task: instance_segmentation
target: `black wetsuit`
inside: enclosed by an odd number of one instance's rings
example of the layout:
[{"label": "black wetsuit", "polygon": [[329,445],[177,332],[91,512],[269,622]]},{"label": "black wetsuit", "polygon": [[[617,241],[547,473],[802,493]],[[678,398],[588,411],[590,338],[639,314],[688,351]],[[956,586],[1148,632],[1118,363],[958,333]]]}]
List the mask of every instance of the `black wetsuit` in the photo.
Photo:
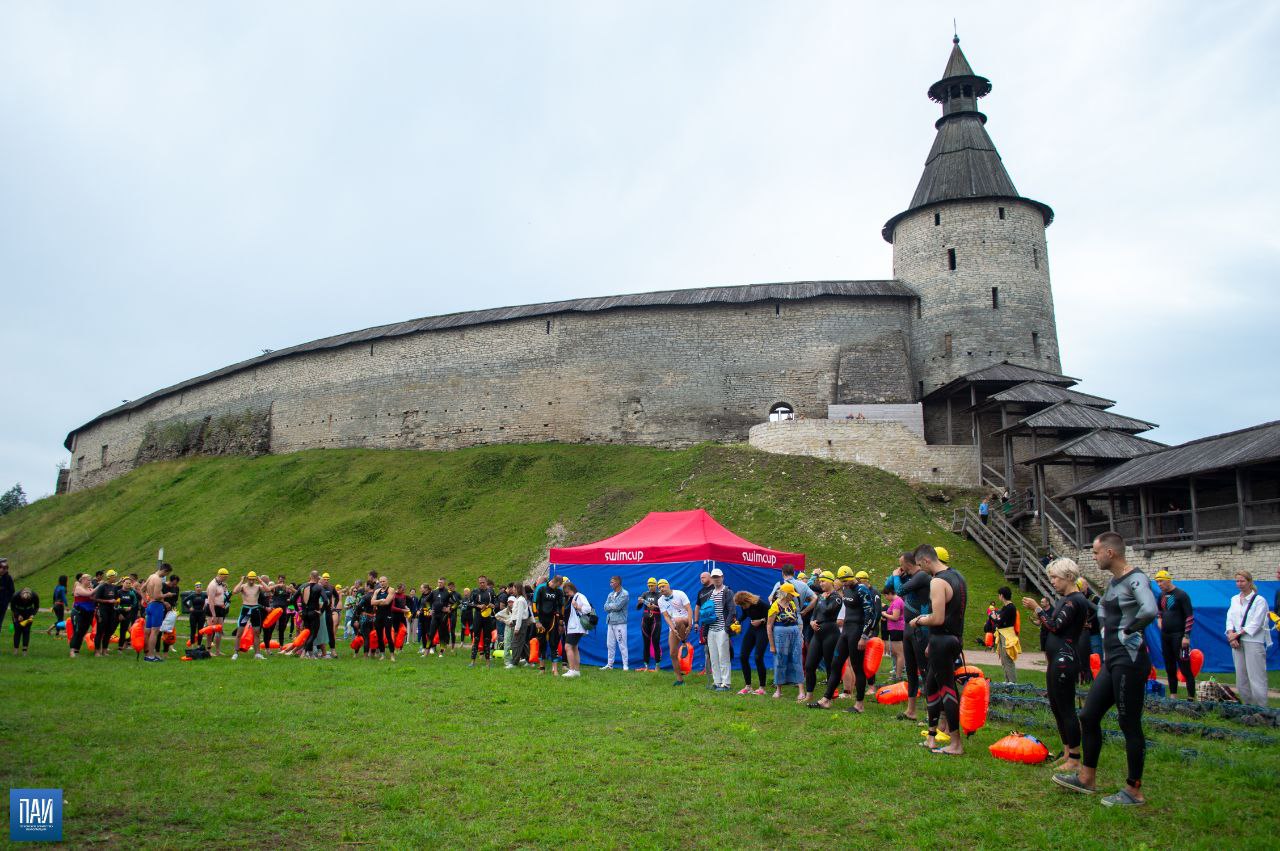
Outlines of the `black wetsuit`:
[{"label": "black wetsuit", "polygon": [[921,570],[905,580],[901,586],[900,593],[904,603],[904,618],[905,622],[903,639],[904,665],[906,671],[909,697],[916,697],[919,693],[920,685],[924,678],[926,659],[925,650],[929,634],[929,628],[925,626],[911,627],[911,619],[930,612],[929,587],[931,578],[927,571]]},{"label": "black wetsuit", "polygon": [[452,602],[452,594],[446,588],[437,588],[429,593],[424,599],[424,617],[428,617],[427,611],[429,607],[429,626],[423,639],[423,645],[431,648],[433,641],[437,642],[442,649],[451,643],[450,625],[452,616],[450,609]]},{"label": "black wetsuit", "polygon": [[376,588],[373,593],[373,601],[378,602],[387,601],[386,605],[378,605],[374,607],[374,629],[377,633],[380,645],[378,651],[395,655],[394,636],[391,602],[394,598],[394,592],[389,588]]},{"label": "black wetsuit", "polygon": [[1088,666],[1083,654],[1087,646],[1081,647],[1079,642],[1090,607],[1084,595],[1077,591],[1058,599],[1051,612],[1040,609],[1038,620],[1042,631],[1046,636],[1045,642],[1047,665],[1046,682],[1049,705],[1057,723],[1059,733],[1068,753],[1078,754],[1081,738],[1080,726],[1075,703],[1075,691],[1081,665]]},{"label": "black wetsuit", "polygon": [[658,604],[661,594],[654,589],[640,594],[636,608],[642,611],[641,630],[643,649],[644,667],[649,667],[651,658],[655,667],[660,667],[662,654],[661,635],[662,618]]},{"label": "black wetsuit", "polygon": [[942,625],[931,625],[928,646],[925,691],[928,704],[928,721],[930,733],[936,733],[939,719],[945,712],[949,731],[954,735],[959,735],[959,696],[956,688],[955,671],[961,654],[965,611],[967,606],[967,586],[963,577],[952,567],[941,571],[932,578],[949,583],[952,591],[951,599],[947,601]]},{"label": "black wetsuit", "polygon": [[558,655],[561,631],[563,627],[562,613],[567,599],[562,589],[553,587],[549,584],[540,585],[535,595],[535,614],[538,624],[538,637],[541,647],[540,666],[545,668],[548,661],[555,663],[559,659]]},{"label": "black wetsuit", "polygon": [[856,585],[842,587],[837,593],[844,607],[844,623],[837,640],[832,666],[828,670],[826,700],[832,700],[842,681],[844,665],[847,661],[855,676],[856,700],[861,702],[865,697],[867,679],[863,664],[864,651],[858,647],[859,642],[873,634],[876,617],[871,596],[863,591],[864,586]]},{"label": "black wetsuit", "polygon": [[837,643],[840,637],[837,623],[842,604],[841,598],[836,592],[826,596],[820,596],[811,614],[811,625],[817,625],[809,642],[804,668],[806,692],[812,694],[816,688],[817,669],[820,663],[825,665],[829,682],[839,680],[839,675],[833,668],[833,658]]},{"label": "black wetsuit", "polygon": [[372,602],[374,591],[366,590],[361,596],[355,607],[359,635],[362,639],[362,649],[365,656],[371,655],[371,639],[374,631],[375,619],[375,610]]},{"label": "black wetsuit", "polygon": [[96,606],[97,623],[94,642],[95,650],[104,650],[108,648],[111,635],[115,632],[116,624],[116,607],[119,600],[120,587],[113,583],[105,580],[95,588],[93,596]]},{"label": "black wetsuit", "polygon": [[1145,694],[1145,684],[1152,666],[1142,630],[1156,618],[1157,606],[1148,577],[1141,571],[1135,569],[1110,583],[1099,607],[1099,615],[1104,631],[1104,655],[1103,665],[1089,692],[1079,716],[1082,736],[1082,762],[1085,767],[1096,769],[1102,745],[1101,720],[1113,706],[1117,709],[1118,723],[1125,739],[1129,783],[1138,787],[1141,783],[1145,758],[1145,740],[1141,723]]},{"label": "black wetsuit", "polygon": [[319,633],[320,618],[322,617],[325,606],[325,597],[322,585],[318,582],[308,582],[302,588],[303,596],[302,609],[303,627],[310,632],[304,644],[304,652],[309,654],[313,652]]},{"label": "black wetsuit", "polygon": [[25,599],[21,594],[14,596],[10,603],[13,631],[13,646],[16,651],[20,646],[25,651],[29,644],[32,622],[39,609],[39,596],[32,591],[30,597]]},{"label": "black wetsuit", "polygon": [[1159,603],[1161,630],[1161,645],[1170,696],[1178,694],[1178,670],[1182,673],[1187,685],[1187,693],[1191,699],[1195,699],[1196,693],[1194,675],[1191,670],[1189,645],[1185,652],[1182,646],[1183,639],[1189,635],[1194,624],[1194,610],[1189,596],[1185,590],[1175,586],[1170,592],[1160,594]]},{"label": "black wetsuit", "polygon": [[[207,594],[202,591],[193,591],[187,598],[190,633],[189,634],[191,644],[195,645],[201,643],[203,637],[198,634],[205,624],[206,616]],[[125,624],[121,624],[122,631]]]},{"label": "black wetsuit", "polygon": [[[472,592],[470,601],[473,616],[471,657],[473,661],[477,658],[478,651],[482,651],[486,660],[491,658],[493,640],[492,636],[497,624],[496,617],[497,596],[491,589],[479,589]],[[485,615],[486,610],[489,614]]]},{"label": "black wetsuit", "polygon": [[119,601],[116,607],[118,630],[118,642],[117,647],[122,650],[129,644],[130,632],[133,623],[139,615],[141,599],[140,594],[135,590],[127,590],[122,588],[119,595]]},{"label": "black wetsuit", "polygon": [[[743,629],[741,647],[741,664],[746,686],[752,686],[752,673],[751,666],[753,655],[758,678],[758,686],[763,689],[766,685],[766,670],[764,662],[765,652],[768,646],[767,622],[769,603],[762,598],[755,603],[743,608]],[[761,621],[758,626],[752,624],[756,620]]]},{"label": "black wetsuit", "polygon": [[449,614],[450,625],[449,626],[449,643],[451,647],[456,646],[459,620],[463,599],[460,593],[455,590],[450,590],[451,610]]},{"label": "black wetsuit", "polygon": [[291,619],[287,612],[290,602],[290,593],[286,585],[281,584],[272,591],[270,602],[270,609],[281,609],[281,615],[272,627],[264,627],[263,641],[269,645],[274,631],[278,641],[281,645],[285,645],[285,629]]}]

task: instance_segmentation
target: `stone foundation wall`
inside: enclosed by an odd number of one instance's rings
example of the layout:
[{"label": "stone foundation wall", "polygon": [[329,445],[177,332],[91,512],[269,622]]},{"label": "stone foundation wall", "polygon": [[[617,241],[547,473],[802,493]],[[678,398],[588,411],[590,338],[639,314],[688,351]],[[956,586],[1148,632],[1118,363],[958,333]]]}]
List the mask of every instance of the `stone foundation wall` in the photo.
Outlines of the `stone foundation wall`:
[{"label": "stone foundation wall", "polygon": [[779,454],[804,455],[844,462],[853,462],[880,468],[915,482],[973,486],[977,481],[977,458],[972,446],[930,446],[918,435],[896,422],[854,422],[839,420],[800,420],[757,424],[749,430],[749,445],[762,450]]}]

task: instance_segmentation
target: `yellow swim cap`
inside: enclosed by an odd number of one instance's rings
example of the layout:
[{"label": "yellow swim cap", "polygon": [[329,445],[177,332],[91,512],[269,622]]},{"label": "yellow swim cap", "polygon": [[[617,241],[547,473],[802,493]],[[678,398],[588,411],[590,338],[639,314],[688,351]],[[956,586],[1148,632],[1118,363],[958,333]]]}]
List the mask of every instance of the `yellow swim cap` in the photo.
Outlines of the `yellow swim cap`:
[{"label": "yellow swim cap", "polygon": [[851,567],[847,565],[843,565],[838,570],[836,575],[839,580],[854,578],[854,573]]},{"label": "yellow swim cap", "polygon": [[257,578],[257,574],[253,571],[249,571],[247,575],[247,578],[251,579],[255,579]]},{"label": "yellow swim cap", "polygon": [[[1154,579],[1158,581],[1166,580],[1171,581],[1173,578],[1171,574],[1167,571],[1162,569],[1155,574]],[[110,572],[107,574],[110,575]]]},{"label": "yellow swim cap", "polygon": [[321,578],[324,579],[329,579],[331,578],[329,572],[324,572],[326,573],[323,573]]},{"label": "yellow swim cap", "polygon": [[105,573],[105,578],[113,578],[117,576],[117,572],[113,569],[108,569]]},{"label": "yellow swim cap", "polygon": [[647,585],[651,586],[655,586],[659,583],[656,578],[650,577],[647,581]]},{"label": "yellow swim cap", "polygon": [[855,578],[859,580],[870,580],[870,575],[866,570],[861,570],[856,573]]},{"label": "yellow swim cap", "polygon": [[820,573],[820,578],[823,579],[834,582],[837,578],[829,571],[825,570]]},{"label": "yellow swim cap", "polygon": [[949,562],[950,558],[949,550],[942,546],[936,546],[935,550],[938,560],[944,562]]},{"label": "yellow swim cap", "polygon": [[220,568],[217,572],[217,576],[225,576],[229,575],[228,569],[224,568]]},{"label": "yellow swim cap", "polygon": [[658,587],[670,587],[668,580],[667,581],[665,578],[658,581]]}]

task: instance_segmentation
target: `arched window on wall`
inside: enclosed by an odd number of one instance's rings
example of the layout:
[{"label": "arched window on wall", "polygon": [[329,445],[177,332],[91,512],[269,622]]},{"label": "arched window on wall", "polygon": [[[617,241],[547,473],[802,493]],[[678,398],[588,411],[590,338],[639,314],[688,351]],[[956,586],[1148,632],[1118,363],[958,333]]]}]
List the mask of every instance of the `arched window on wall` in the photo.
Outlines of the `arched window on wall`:
[{"label": "arched window on wall", "polygon": [[795,411],[794,406],[787,402],[776,402],[770,407],[769,414],[769,422],[777,422],[795,419]]}]

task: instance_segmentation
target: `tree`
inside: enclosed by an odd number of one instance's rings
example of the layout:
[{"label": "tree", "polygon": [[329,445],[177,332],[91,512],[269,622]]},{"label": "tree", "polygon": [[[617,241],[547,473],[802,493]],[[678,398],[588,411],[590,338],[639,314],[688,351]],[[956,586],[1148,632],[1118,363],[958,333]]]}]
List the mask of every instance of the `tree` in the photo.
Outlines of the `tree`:
[{"label": "tree", "polygon": [[17,483],[0,497],[0,517],[28,504],[28,499],[20,483]]}]

